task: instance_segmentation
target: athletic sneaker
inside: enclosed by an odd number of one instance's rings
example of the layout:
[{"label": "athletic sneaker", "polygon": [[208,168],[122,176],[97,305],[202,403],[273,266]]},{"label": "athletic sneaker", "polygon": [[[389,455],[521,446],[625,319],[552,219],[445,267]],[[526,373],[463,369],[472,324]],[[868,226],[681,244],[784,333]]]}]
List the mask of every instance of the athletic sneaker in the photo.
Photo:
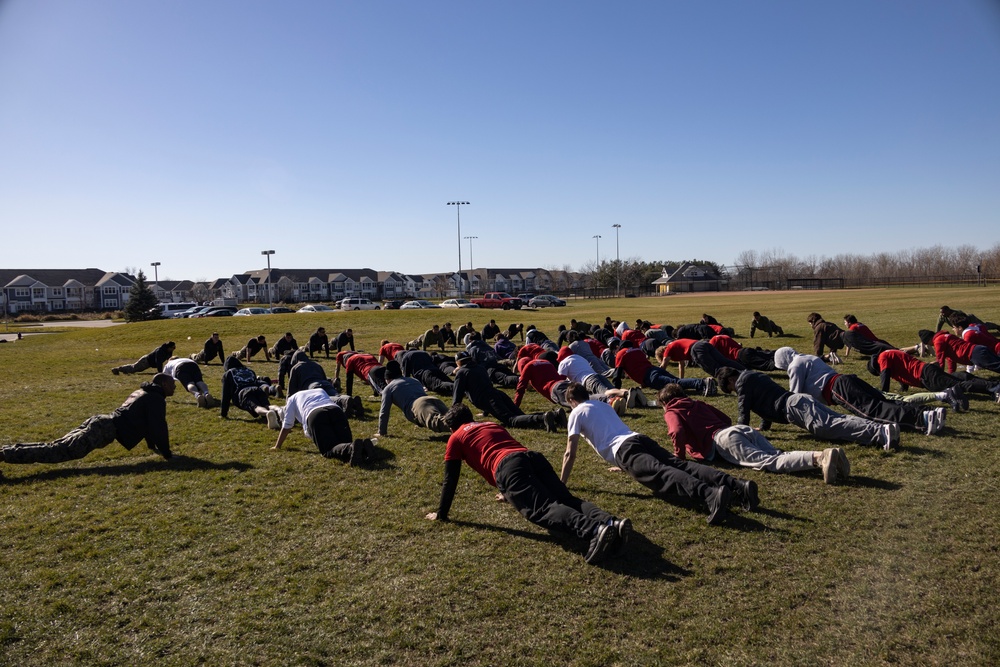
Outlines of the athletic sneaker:
[{"label": "athletic sneaker", "polygon": [[885,423],[880,426],[880,437],[882,446],[885,451],[890,451],[899,447],[899,428],[898,424],[892,423]]},{"label": "athletic sneaker", "polygon": [[837,464],[839,477],[842,481],[846,481],[850,477],[851,465],[843,448],[836,448],[837,454]]},{"label": "athletic sneaker", "polygon": [[629,409],[636,407],[637,402],[637,398],[636,391],[642,391],[636,388],[632,388],[627,390],[627,394],[626,403],[625,407]]},{"label": "athletic sneaker", "polygon": [[595,533],[591,540],[587,554],[585,556],[585,561],[589,564],[594,564],[599,562],[604,559],[618,538],[618,533],[614,524],[602,524],[597,528]]},{"label": "athletic sneaker", "polygon": [[926,420],[926,435],[934,435],[938,433],[944,428],[945,422],[945,408],[940,407],[935,409],[924,412]]},{"label": "athletic sneaker", "polygon": [[119,368],[115,367],[111,369],[111,371],[113,374],[114,375],[119,375]]},{"label": "athletic sneaker", "polygon": [[208,407],[207,398],[205,394],[197,394],[196,399],[198,407],[203,409]]},{"label": "athletic sneaker", "polygon": [[955,412],[962,412],[962,404],[961,400],[956,392],[956,387],[952,387],[945,390],[945,397],[944,399]]},{"label": "athletic sneaker", "polygon": [[625,415],[627,407],[627,400],[620,397],[613,397],[609,403],[615,411],[615,412],[619,417],[623,417]]},{"label": "athletic sneaker", "polygon": [[352,410],[353,414],[355,418],[364,418],[364,407],[363,400],[360,395],[351,397],[349,404]]},{"label": "athletic sneaker", "polygon": [[716,382],[714,378],[710,377],[705,379],[704,384],[704,396],[708,397],[712,397],[717,395],[718,391]]},{"label": "athletic sneaker", "polygon": [[831,364],[837,365],[842,363],[841,358],[837,354],[837,353],[831,350],[828,355]]},{"label": "athletic sneaker", "polygon": [[280,430],[281,426],[281,418],[277,409],[273,408],[267,411],[266,418],[269,429],[274,430]]},{"label": "athletic sneaker", "polygon": [[356,467],[361,465],[365,459],[365,448],[364,441],[360,439],[355,439],[351,446],[349,464],[352,467]]},{"label": "athletic sneaker", "polygon": [[838,462],[839,456],[836,448],[828,448],[822,451],[820,459],[820,466],[822,470],[824,483],[833,485],[837,480],[838,470]]},{"label": "athletic sneaker", "polygon": [[552,433],[557,432],[557,422],[555,410],[544,412],[543,419],[543,423],[547,432]]}]

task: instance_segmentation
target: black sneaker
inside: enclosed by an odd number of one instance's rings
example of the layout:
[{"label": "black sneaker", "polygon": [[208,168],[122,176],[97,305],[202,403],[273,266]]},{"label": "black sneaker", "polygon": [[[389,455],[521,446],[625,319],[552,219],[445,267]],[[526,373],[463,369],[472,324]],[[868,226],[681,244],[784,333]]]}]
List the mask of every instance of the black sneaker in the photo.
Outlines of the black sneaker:
[{"label": "black sneaker", "polygon": [[111,369],[112,374],[117,376],[120,373],[119,368],[115,367]]},{"label": "black sneaker", "polygon": [[733,497],[733,502],[738,502],[745,511],[755,511],[759,506],[760,502],[758,492],[758,487],[755,481],[751,480],[736,480],[736,488]]},{"label": "black sneaker", "polygon": [[617,534],[616,542],[614,546],[613,553],[619,553],[629,540],[633,531],[632,522],[627,518],[614,520],[612,524]]},{"label": "black sneaker", "polygon": [[602,524],[591,539],[588,551],[585,557],[585,561],[589,564],[594,564],[599,562],[607,556],[609,551],[618,539],[618,534],[616,528],[613,524]]},{"label": "black sneaker", "polygon": [[565,409],[561,407],[557,411],[557,418],[559,426],[565,428],[568,424],[568,417]]},{"label": "black sneaker", "polygon": [[354,396],[350,399],[349,403],[354,417],[358,418],[362,418],[364,415],[364,406],[363,399],[359,396]]},{"label": "black sneaker", "polygon": [[557,432],[557,419],[555,411],[546,411],[543,416],[543,421],[546,432],[553,433]]},{"label": "black sneaker", "polygon": [[956,413],[963,411],[961,398],[956,387],[952,387],[945,390],[945,400]]},{"label": "black sneaker", "polygon": [[719,525],[728,515],[728,507],[730,503],[731,493],[728,487],[724,486],[718,486],[712,493],[707,501],[709,513],[707,519],[708,525]]},{"label": "black sneaker", "polygon": [[365,448],[364,441],[360,439],[355,439],[351,446],[349,464],[352,467],[360,466],[364,461],[365,457]]},{"label": "black sneaker", "polygon": [[374,461],[376,452],[375,446],[373,440],[369,438],[363,439],[363,445],[364,459],[365,463],[371,463]]}]

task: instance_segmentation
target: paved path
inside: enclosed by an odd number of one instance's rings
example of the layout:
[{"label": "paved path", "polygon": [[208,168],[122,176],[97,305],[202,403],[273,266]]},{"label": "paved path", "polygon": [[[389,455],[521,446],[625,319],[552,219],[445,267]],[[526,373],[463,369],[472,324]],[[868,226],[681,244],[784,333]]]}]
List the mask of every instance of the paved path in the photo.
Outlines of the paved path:
[{"label": "paved path", "polygon": [[[19,329],[24,337],[38,334],[43,332],[37,330],[38,328],[61,327],[95,327],[100,328],[114,326],[122,323],[104,319],[98,320],[85,320],[69,321],[47,322],[38,323],[39,326],[33,326],[29,329]],[[12,327],[9,329],[0,321],[0,340],[9,341],[13,342],[17,340],[17,334],[18,330]]]}]

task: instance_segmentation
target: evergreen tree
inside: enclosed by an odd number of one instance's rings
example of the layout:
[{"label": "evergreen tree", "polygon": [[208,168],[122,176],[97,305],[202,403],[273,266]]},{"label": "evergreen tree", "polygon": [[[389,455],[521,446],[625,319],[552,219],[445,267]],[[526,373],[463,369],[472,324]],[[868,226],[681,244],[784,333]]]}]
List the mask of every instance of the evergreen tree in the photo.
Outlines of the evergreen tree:
[{"label": "evergreen tree", "polygon": [[157,318],[155,314],[151,314],[148,312],[158,304],[157,298],[151,288],[147,285],[144,273],[140,269],[137,279],[130,292],[130,297],[124,309],[125,320],[129,322],[134,322]]}]

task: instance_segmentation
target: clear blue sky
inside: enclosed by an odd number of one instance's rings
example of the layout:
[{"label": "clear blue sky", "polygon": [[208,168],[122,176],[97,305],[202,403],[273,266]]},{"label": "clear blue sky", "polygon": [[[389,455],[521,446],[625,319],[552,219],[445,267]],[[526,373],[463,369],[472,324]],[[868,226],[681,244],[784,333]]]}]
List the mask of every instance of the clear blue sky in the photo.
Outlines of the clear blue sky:
[{"label": "clear blue sky", "polygon": [[0,265],[10,268],[143,267],[159,260],[161,278],[210,279],[265,266],[259,251],[274,248],[273,266],[293,268],[368,267],[418,273],[457,269],[455,199],[462,199],[462,234],[479,236],[472,249],[476,266],[579,267],[594,260],[598,233],[602,260],[615,258],[614,223],[620,223],[620,256],[654,260],[698,257],[729,265],[743,249],[779,249],[799,257],[970,243],[991,247],[1000,237],[1000,7],[991,0],[691,1],[474,1],[0,0]]}]

